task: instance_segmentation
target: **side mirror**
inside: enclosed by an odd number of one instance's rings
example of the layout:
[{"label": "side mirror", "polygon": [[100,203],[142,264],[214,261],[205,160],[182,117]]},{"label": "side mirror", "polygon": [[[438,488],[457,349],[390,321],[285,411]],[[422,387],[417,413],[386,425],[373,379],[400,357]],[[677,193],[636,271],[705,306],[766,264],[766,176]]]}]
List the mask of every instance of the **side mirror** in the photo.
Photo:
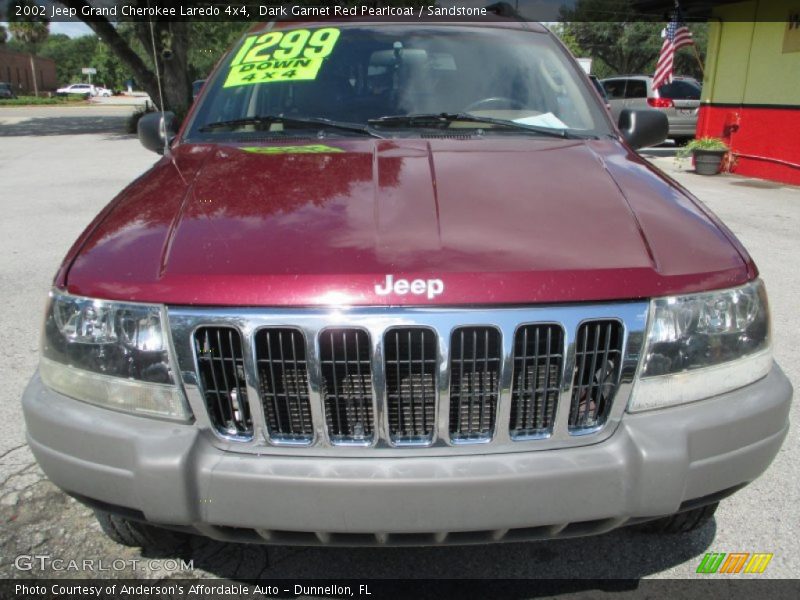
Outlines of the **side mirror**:
[{"label": "side mirror", "polygon": [[138,137],[142,145],[149,150],[160,154],[164,153],[165,141],[167,145],[174,138],[177,133],[177,122],[174,113],[170,112],[154,112],[145,114],[139,119],[137,127]]},{"label": "side mirror", "polygon": [[650,109],[623,109],[619,116],[618,126],[625,141],[634,149],[661,144],[668,137],[668,121],[666,115],[659,111]]}]

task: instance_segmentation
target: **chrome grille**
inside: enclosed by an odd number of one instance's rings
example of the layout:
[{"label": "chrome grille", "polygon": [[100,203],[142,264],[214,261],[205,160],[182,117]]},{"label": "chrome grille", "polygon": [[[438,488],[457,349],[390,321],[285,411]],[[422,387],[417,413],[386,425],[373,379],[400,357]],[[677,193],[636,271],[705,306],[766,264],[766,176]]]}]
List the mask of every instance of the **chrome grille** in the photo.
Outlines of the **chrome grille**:
[{"label": "chrome grille", "polygon": [[563,331],[560,326],[544,324],[522,326],[516,332],[514,344],[514,364],[509,429],[512,439],[534,438],[549,435],[552,430],[561,387],[561,376],[563,361],[564,340]]},{"label": "chrome grille", "polygon": [[571,432],[592,429],[603,424],[611,406],[618,383],[622,351],[622,324],[615,320],[584,322],[578,331],[569,425]]},{"label": "chrome grille", "polygon": [[302,333],[296,329],[280,328],[260,329],[255,335],[256,362],[260,385],[260,394],[268,431],[271,439],[301,442],[310,442],[313,438],[313,425],[310,407],[305,342]]},{"label": "chrome grille", "polygon": [[490,439],[494,430],[496,410],[499,392],[499,377],[501,357],[500,334],[497,329],[489,327],[458,328],[452,335],[450,369],[451,376],[450,393],[450,438],[455,441],[478,441]]},{"label": "chrome grille", "polygon": [[194,341],[201,386],[209,415],[216,429],[224,435],[248,438],[252,436],[253,426],[245,382],[244,363],[240,333],[234,329],[226,327],[202,327],[195,332]]},{"label": "chrome grille", "polygon": [[384,337],[386,397],[390,437],[392,441],[399,444],[428,444],[432,439],[435,423],[436,391],[437,339],[434,332],[425,328],[407,328],[389,330]]},{"label": "chrome grille", "polygon": [[225,450],[280,455],[401,456],[409,454],[436,456],[542,450],[596,443],[613,434],[623,415],[641,353],[649,302],[636,302],[500,308],[437,308],[366,307],[337,309],[219,308],[171,307],[167,308],[177,363],[198,426],[217,432]]},{"label": "chrome grille", "polygon": [[328,329],[321,332],[319,341],[322,378],[322,395],[325,406],[325,415],[328,434],[334,443],[369,443],[373,436],[373,401],[369,336],[365,331],[358,329]]}]

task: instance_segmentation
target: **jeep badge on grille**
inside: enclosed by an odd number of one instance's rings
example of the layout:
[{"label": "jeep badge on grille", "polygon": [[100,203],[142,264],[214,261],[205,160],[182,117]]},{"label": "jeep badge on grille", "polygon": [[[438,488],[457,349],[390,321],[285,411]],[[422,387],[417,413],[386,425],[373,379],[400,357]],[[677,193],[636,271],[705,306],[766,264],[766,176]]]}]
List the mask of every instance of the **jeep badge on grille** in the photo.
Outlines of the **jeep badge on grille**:
[{"label": "jeep badge on grille", "polygon": [[386,274],[384,285],[378,284],[375,285],[375,293],[381,296],[385,296],[393,293],[399,295],[405,295],[409,293],[416,295],[420,295],[427,294],[428,299],[432,299],[444,292],[444,284],[442,280],[438,279],[415,279],[411,281],[404,279],[397,279],[395,282],[393,274]]}]

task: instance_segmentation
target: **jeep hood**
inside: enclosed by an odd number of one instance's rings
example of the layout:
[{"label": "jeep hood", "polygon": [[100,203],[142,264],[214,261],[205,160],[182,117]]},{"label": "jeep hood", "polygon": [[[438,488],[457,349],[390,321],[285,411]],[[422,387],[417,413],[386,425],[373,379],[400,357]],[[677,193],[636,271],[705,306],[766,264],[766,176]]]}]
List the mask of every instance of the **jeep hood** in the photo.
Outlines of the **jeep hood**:
[{"label": "jeep hood", "polygon": [[[341,139],[283,141],[252,146],[182,144],[131,185],[89,227],[69,254],[59,277],[72,293],[98,297],[179,304],[258,306],[479,304],[563,302],[631,299],[733,286],[745,282],[755,271],[733,236],[684,192],[614,140],[589,141],[515,137],[510,138],[405,140]],[[441,294],[376,294],[390,273],[395,280],[441,279]]]}]

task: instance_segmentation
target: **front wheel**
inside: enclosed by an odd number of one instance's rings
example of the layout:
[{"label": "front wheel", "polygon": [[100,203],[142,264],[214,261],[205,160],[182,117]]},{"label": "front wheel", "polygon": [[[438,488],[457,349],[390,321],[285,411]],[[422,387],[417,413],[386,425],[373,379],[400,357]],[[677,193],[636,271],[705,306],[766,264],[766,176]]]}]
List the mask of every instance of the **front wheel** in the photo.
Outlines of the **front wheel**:
[{"label": "front wheel", "polygon": [[186,546],[190,540],[190,535],[165,529],[148,524],[128,519],[102,511],[96,510],[95,515],[104,533],[110,538],[121,545],[173,552]]},{"label": "front wheel", "polygon": [[665,534],[670,534],[687,533],[700,528],[712,518],[718,507],[719,502],[692,509],[669,516],[646,522],[637,526],[638,530],[646,533]]}]

